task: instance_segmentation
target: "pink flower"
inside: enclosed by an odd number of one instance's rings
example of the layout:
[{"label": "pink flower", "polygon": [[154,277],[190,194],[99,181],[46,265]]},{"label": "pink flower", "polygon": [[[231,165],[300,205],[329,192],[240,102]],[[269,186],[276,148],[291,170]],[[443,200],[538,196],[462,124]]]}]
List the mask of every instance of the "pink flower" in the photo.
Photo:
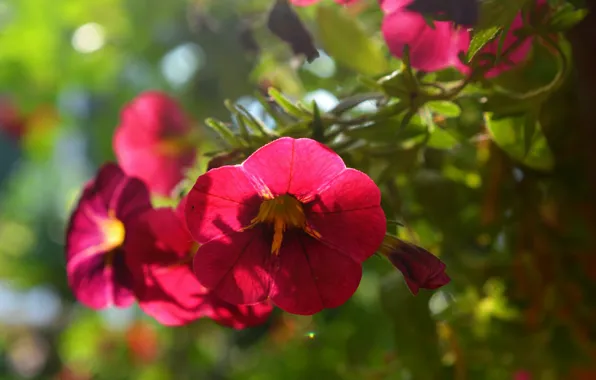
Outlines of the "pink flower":
[{"label": "pink flower", "polygon": [[295,139],[286,137],[274,141],[260,148],[241,164],[213,169],[198,178],[188,197],[186,209],[187,223],[192,237],[202,244],[194,259],[194,269],[199,281],[223,300],[235,304],[252,304],[269,299],[282,309],[291,313],[309,315],[326,308],[333,308],[341,305],[349,299],[359,285],[362,272],[361,263],[374,253],[382,241],[386,230],[385,217],[380,205],[380,190],[366,174],[346,167],[338,155],[323,145],[311,139]]},{"label": "pink flower", "polygon": [[412,0],[380,0],[380,4],[385,15],[382,25],[383,36],[391,53],[397,57],[403,57],[404,46],[409,45],[410,62],[414,68],[426,71],[436,71],[458,65],[459,61],[458,54],[466,50],[469,43],[469,33],[462,29],[456,28],[452,22],[434,22],[435,28],[430,27],[419,13],[409,11],[405,8]]},{"label": "pink flower", "polygon": [[94,180],[87,184],[69,222],[66,239],[66,257],[68,281],[75,296],[80,302],[93,309],[101,309],[112,305],[123,307],[130,305],[134,300],[131,289],[132,285],[132,278],[125,264],[123,246],[128,228],[142,212],[151,208],[148,190],[143,182],[138,179],[126,176],[117,165],[109,163],[102,167]]},{"label": "pink flower", "polygon": [[421,247],[389,236],[385,240],[381,252],[386,255],[394,266],[401,271],[410,290],[414,295],[418,294],[420,288],[429,289],[436,289],[445,285],[450,282],[450,278],[445,272],[446,267],[444,263],[431,253]]},{"label": "pink flower", "polygon": [[219,299],[199,283],[192,269],[192,259],[197,248],[186,227],[183,213],[185,202],[183,201],[176,210],[165,208],[151,210],[143,214],[128,235],[125,248],[127,264],[133,274],[134,282],[134,291],[142,310],[162,324],[172,326],[184,325],[202,317],[208,317],[223,325],[239,329],[264,323],[272,312],[272,306],[267,302],[254,305],[234,306]]},{"label": "pink flower", "polygon": [[163,93],[151,91],[141,94],[125,107],[121,115],[121,122],[115,133],[113,143],[114,151],[123,170],[129,175],[135,176],[145,181],[151,191],[168,197],[174,188],[184,177],[184,171],[195,163],[196,151],[191,136],[191,124],[175,101]]}]

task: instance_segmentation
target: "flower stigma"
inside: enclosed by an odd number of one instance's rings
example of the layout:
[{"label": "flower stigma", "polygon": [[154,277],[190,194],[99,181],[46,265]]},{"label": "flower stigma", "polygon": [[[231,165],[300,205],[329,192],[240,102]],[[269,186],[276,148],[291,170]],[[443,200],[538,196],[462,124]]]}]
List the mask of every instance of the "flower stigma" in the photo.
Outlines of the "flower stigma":
[{"label": "flower stigma", "polygon": [[271,249],[272,254],[278,255],[281,248],[283,237],[283,233],[289,228],[299,228],[315,238],[319,238],[320,234],[308,226],[302,204],[297,199],[290,195],[286,194],[277,197],[273,199],[264,200],[261,204],[257,216],[251,220],[251,224],[247,228],[251,228],[260,223],[268,223],[273,225],[274,234]]}]

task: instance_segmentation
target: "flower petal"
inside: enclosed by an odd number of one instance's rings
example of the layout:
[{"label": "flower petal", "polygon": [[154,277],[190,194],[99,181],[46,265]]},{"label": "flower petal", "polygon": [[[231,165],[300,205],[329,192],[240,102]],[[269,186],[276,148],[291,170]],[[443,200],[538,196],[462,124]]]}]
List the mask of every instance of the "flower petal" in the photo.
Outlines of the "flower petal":
[{"label": "flower petal", "polygon": [[264,301],[269,294],[270,284],[270,277],[268,271],[270,264],[270,245],[264,237],[264,230],[257,226],[248,230],[237,232],[214,239],[203,245],[198,249],[193,262],[194,271],[200,283],[213,292],[224,301],[237,305],[246,304],[252,304]]},{"label": "flower petal", "polygon": [[322,192],[318,194],[313,202],[307,205],[307,220],[311,227],[321,235],[321,241],[360,262],[365,260],[373,254],[382,243],[386,230],[386,221],[384,213],[380,205],[380,190],[372,180],[365,174],[353,169],[346,169]]},{"label": "flower petal", "polygon": [[325,146],[311,139],[296,139],[285,137],[276,140],[262,147],[245,160],[242,166],[247,172],[260,179],[269,190],[272,196],[287,194],[295,195],[299,199],[307,197],[328,182],[345,169],[345,164],[337,154]]},{"label": "flower petal", "polygon": [[189,230],[194,239],[200,243],[204,243],[217,237],[239,231],[250,224],[251,220],[257,215],[261,201],[258,191],[253,183],[240,166],[224,166],[210,171],[200,176],[187,197],[186,212],[186,221]]},{"label": "flower petal", "polygon": [[335,308],[346,302],[356,290],[360,282],[362,274],[361,264],[333,249],[322,244],[313,238],[300,232],[287,234],[275,265],[271,293],[271,300],[280,308],[291,313],[303,315],[310,315],[318,312],[325,308]]},{"label": "flower petal", "polygon": [[463,30],[456,30],[451,22],[434,22],[435,28],[431,28],[420,14],[399,9],[391,13],[385,15],[382,25],[382,31],[386,42],[392,54],[402,58],[404,46],[408,45],[410,49],[410,59],[412,66],[418,69],[428,71],[437,71],[455,65],[459,60],[458,56],[462,45],[468,46],[462,43],[463,39],[469,38],[469,34]]},{"label": "flower petal", "polygon": [[134,299],[131,289],[132,285],[131,276],[124,262],[124,253],[120,250],[112,251],[113,257],[112,265],[107,265],[105,255],[101,254],[89,255],[85,257],[80,257],[67,263],[67,272],[70,286],[77,299],[86,306],[95,309],[101,309],[110,306],[125,307],[131,305]]}]

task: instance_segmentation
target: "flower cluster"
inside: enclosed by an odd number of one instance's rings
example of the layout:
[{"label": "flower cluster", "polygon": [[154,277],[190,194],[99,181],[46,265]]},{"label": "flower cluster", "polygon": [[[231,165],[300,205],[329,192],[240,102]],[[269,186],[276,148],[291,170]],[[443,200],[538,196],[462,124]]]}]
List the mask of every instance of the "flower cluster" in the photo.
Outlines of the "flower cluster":
[{"label": "flower cluster", "polygon": [[[434,26],[430,26],[423,15],[410,9],[415,0],[379,0],[379,5],[384,15],[381,30],[387,46],[392,54],[397,57],[403,57],[405,46],[409,47],[410,62],[413,68],[430,72],[452,67],[463,73],[468,73],[471,68],[461,61],[460,55],[467,53],[471,38],[470,31],[452,21],[434,21]],[[522,15],[518,14],[508,30],[499,49],[500,41],[494,40],[483,47],[479,54],[490,54],[494,55],[499,51],[508,51],[507,59],[496,63],[489,63],[491,67],[483,75],[488,78],[496,76],[503,72],[513,68],[528,58],[532,43],[532,38],[519,39],[518,34],[523,25]],[[295,6],[303,6],[315,4],[320,0],[291,0]],[[349,1],[335,0],[338,4],[349,5],[357,1]],[[537,0],[537,4],[542,4],[544,0]]]},{"label": "flower cluster", "polygon": [[181,198],[175,208],[152,207],[151,194],[170,195],[197,154],[186,141],[192,130],[189,122],[174,100],[161,93],[147,91],[123,109],[121,124],[113,137],[118,163],[106,163],[85,187],[70,220],[67,232],[66,256],[68,280],[76,298],[89,308],[126,307],[136,301],[142,310],[164,325],[178,326],[206,316],[227,327],[242,328],[265,323],[274,306],[294,314],[309,315],[342,305],[354,294],[361,280],[363,262],[383,246],[382,252],[401,270],[414,294],[419,286],[434,289],[450,281],[443,270],[432,263],[431,273],[424,269],[427,252],[413,249],[407,254],[396,253],[402,246],[387,244],[385,215],[381,207],[381,191],[365,173],[346,167],[339,155],[314,139],[282,137],[257,150],[239,165],[220,166],[200,175],[188,193]]}]

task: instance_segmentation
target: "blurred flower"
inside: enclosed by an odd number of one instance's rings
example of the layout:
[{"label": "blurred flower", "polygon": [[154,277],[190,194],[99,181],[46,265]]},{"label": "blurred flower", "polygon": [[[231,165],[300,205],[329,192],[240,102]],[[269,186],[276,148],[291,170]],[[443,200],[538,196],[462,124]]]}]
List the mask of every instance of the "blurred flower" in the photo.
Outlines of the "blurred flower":
[{"label": "blurred flower", "polygon": [[383,242],[380,252],[387,256],[394,266],[401,271],[410,290],[414,295],[418,294],[419,288],[430,289],[436,289],[445,285],[450,282],[450,278],[445,272],[446,267],[444,263],[431,253],[420,247],[388,235]]},{"label": "blurred flower", "polygon": [[250,304],[270,298],[274,304],[291,313],[309,315],[324,309],[340,306],[351,297],[360,283],[363,261],[372,255],[381,243],[386,229],[384,214],[380,206],[380,191],[373,181],[364,173],[346,167],[341,158],[327,147],[311,139],[280,138],[260,148],[240,165],[226,166],[211,170],[199,177],[188,197],[186,216],[190,233],[201,245],[194,259],[194,269],[200,282],[223,299],[234,304]]},{"label": "blurred flower", "polygon": [[532,376],[530,372],[523,370],[518,370],[520,371],[516,371],[513,375],[513,380],[532,380]]},{"label": "blurred flower", "polygon": [[0,129],[10,137],[18,141],[26,131],[26,119],[24,115],[22,115],[16,104],[9,98],[4,96],[0,98]]},{"label": "blurred flower", "polygon": [[161,195],[168,196],[176,186],[184,177],[185,169],[193,165],[196,157],[196,146],[192,133],[191,124],[175,100],[162,93],[154,91],[150,91],[141,94],[125,107],[121,115],[121,122],[115,133],[113,143],[115,153],[122,168],[128,175],[137,177],[146,182],[150,190]]},{"label": "blurred flower", "polygon": [[123,307],[130,305],[133,301],[131,276],[125,264],[123,246],[127,229],[142,212],[151,208],[148,190],[143,182],[138,179],[126,176],[117,165],[110,163],[103,165],[94,180],[87,184],[69,221],[66,239],[66,252],[67,272],[69,284],[76,298],[90,308],[101,309],[112,305]]},{"label": "blurred flower", "polygon": [[142,310],[162,324],[172,326],[184,325],[201,317],[208,317],[223,325],[240,329],[265,323],[273,307],[267,302],[259,304],[243,306],[232,305],[219,299],[199,283],[192,269],[192,259],[197,248],[185,225],[184,214],[185,200],[183,200],[176,210],[168,208],[161,208],[149,211],[143,215],[128,236],[125,248],[127,264],[132,272],[134,280],[134,291]]},{"label": "blurred flower", "polygon": [[459,61],[458,55],[467,49],[469,42],[469,34],[466,30],[456,27],[454,23],[447,21],[436,21],[434,29],[429,26],[421,14],[407,10],[406,7],[412,0],[380,0],[380,5],[385,15],[382,25],[383,35],[391,53],[397,57],[403,57],[404,46],[408,45],[411,65],[417,69],[428,71],[435,71],[457,65]]},{"label": "blurred flower", "polygon": [[154,328],[149,323],[138,321],[126,331],[126,339],[128,347],[133,356],[133,359],[138,362],[145,363],[150,363],[157,359],[159,352],[159,344],[157,334]]}]

